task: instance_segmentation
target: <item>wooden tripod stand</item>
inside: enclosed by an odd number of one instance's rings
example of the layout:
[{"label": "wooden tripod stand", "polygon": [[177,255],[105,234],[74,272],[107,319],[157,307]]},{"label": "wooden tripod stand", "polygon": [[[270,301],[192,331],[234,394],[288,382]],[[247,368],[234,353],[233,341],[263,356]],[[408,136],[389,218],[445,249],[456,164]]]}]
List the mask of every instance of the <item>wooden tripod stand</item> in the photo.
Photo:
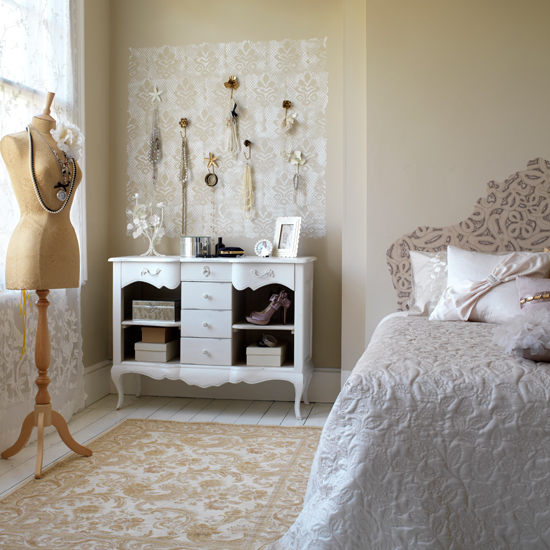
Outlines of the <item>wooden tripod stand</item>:
[{"label": "wooden tripod stand", "polygon": [[50,290],[36,290],[39,299],[36,303],[38,310],[38,319],[35,354],[35,361],[39,373],[35,382],[38,387],[34,411],[28,414],[23,423],[19,438],[13,446],[1,453],[1,457],[6,459],[19,453],[28,441],[34,427],[38,428],[37,456],[36,460],[35,479],[41,479],[44,447],[44,428],[53,425],[57,430],[64,443],[73,451],[84,456],[92,456],[92,451],[76,442],[71,435],[66,422],[62,415],[52,409],[51,399],[47,390],[50,380],[47,374],[50,362],[51,350],[48,326],[47,309],[50,304],[47,298]]}]

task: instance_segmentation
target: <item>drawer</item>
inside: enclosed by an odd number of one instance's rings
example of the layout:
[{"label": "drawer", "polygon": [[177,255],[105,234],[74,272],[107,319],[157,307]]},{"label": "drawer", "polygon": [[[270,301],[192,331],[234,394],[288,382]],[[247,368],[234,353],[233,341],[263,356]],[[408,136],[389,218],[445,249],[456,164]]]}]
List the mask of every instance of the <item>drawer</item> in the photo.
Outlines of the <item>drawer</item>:
[{"label": "drawer", "polygon": [[236,263],[233,264],[233,273],[232,278],[233,286],[238,290],[243,290],[248,287],[254,290],[269,284],[281,284],[293,290],[295,285],[294,276],[294,264],[262,263]]},{"label": "drawer", "polygon": [[183,364],[214,365],[219,366],[231,366],[231,339],[195,338],[181,338],[180,355],[182,365]]},{"label": "drawer", "polygon": [[231,338],[232,332],[232,311],[200,310],[183,310],[181,317],[181,337],[204,338]]},{"label": "drawer", "polygon": [[232,305],[232,287],[231,283],[195,282],[182,282],[181,286],[182,306],[183,309],[231,310]]},{"label": "drawer", "polygon": [[180,281],[180,267],[179,261],[174,263],[162,262],[122,262],[121,269],[122,288],[134,282],[142,281],[150,284],[158,288],[165,287],[173,289],[179,285]]},{"label": "drawer", "polygon": [[231,282],[231,266],[229,263],[215,262],[181,262],[181,281],[218,281]]}]

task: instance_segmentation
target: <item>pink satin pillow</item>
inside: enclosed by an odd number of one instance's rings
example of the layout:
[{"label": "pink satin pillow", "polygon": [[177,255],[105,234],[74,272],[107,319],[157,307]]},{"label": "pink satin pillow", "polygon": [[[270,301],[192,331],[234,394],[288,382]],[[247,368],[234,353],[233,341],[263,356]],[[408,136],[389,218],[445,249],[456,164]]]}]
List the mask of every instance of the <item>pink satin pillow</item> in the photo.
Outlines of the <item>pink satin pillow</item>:
[{"label": "pink satin pillow", "polygon": [[[525,313],[525,311],[533,311],[537,309],[546,309],[550,312],[550,298],[543,298],[528,300],[528,298],[543,294],[550,294],[550,279],[546,278],[536,278],[523,276],[519,276],[516,278],[516,282],[520,303],[521,313]],[[521,299],[526,299],[525,303],[521,304]]]}]

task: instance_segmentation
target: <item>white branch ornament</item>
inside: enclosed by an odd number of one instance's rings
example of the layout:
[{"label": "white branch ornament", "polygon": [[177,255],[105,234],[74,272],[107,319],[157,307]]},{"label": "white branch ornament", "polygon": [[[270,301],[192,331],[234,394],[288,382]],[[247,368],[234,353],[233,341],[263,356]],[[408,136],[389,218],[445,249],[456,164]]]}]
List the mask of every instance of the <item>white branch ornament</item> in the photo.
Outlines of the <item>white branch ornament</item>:
[{"label": "white branch ornament", "polygon": [[154,247],[159,244],[162,238],[165,234],[165,230],[163,225],[164,221],[164,212],[165,204],[161,201],[155,206],[160,209],[160,217],[156,214],[152,214],[152,205],[139,204],[139,195],[137,192],[134,196],[136,203],[134,209],[127,213],[132,214],[133,222],[127,225],[127,230],[133,230],[132,234],[134,239],[142,236],[149,241],[149,248],[142,256],[147,256],[154,255],[159,257],[164,255],[157,252]]}]

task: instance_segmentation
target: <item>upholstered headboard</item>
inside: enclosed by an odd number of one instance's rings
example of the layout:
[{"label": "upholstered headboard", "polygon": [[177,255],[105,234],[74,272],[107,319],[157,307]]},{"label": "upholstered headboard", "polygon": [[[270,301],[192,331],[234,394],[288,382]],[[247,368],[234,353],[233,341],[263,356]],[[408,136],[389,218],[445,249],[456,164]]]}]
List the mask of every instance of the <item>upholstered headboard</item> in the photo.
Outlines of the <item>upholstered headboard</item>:
[{"label": "upholstered headboard", "polygon": [[501,183],[490,181],[487,187],[487,196],[478,200],[472,214],[464,221],[452,226],[440,228],[421,226],[411,233],[405,235],[393,243],[386,253],[387,263],[397,295],[398,310],[407,310],[412,284],[409,250],[418,250],[432,252],[443,250],[450,244],[468,250],[487,252],[512,251],[539,251],[550,245],[550,162],[541,158],[529,162],[525,171],[517,172]]}]

